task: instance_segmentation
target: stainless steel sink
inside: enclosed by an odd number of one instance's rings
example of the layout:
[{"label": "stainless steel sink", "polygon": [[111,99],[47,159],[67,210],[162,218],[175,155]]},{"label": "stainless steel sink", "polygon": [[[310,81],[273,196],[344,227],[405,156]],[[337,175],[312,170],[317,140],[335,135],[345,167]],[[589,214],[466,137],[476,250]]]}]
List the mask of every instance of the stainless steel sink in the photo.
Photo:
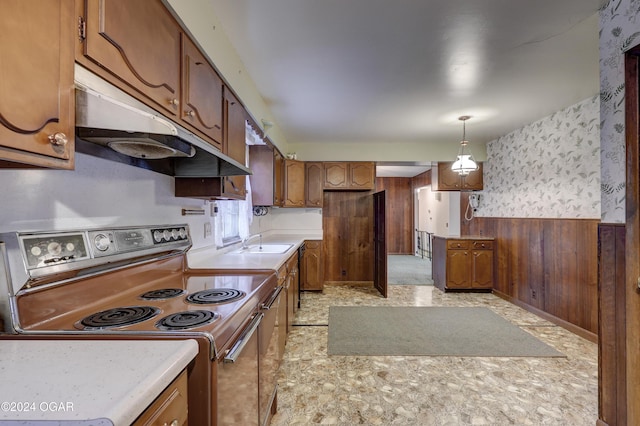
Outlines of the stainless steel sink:
[{"label": "stainless steel sink", "polygon": [[233,254],[281,254],[286,252],[292,248],[294,244],[270,244],[256,244],[250,245],[246,248],[242,248],[231,252]]}]

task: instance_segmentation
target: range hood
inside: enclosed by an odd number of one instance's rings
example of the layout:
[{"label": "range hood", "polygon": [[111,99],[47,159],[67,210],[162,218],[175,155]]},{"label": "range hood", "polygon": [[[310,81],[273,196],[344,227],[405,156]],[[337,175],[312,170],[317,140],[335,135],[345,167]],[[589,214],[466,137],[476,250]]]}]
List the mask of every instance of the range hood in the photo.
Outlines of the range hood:
[{"label": "range hood", "polygon": [[247,167],[219,151],[205,141],[84,68],[75,64],[76,106],[76,149],[80,152],[178,177],[211,177],[245,175],[252,174]]}]

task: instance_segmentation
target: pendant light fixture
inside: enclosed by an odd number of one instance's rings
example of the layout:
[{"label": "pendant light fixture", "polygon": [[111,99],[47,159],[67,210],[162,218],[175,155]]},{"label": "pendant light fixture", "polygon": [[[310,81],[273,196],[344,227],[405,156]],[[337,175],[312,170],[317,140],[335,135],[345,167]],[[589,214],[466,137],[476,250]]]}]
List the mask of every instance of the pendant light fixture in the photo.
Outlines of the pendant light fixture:
[{"label": "pendant light fixture", "polygon": [[466,139],[466,129],[465,125],[467,120],[472,117],[464,115],[457,118],[463,122],[463,136],[460,144],[461,144],[456,161],[452,164],[451,169],[455,172],[462,176],[466,176],[473,171],[478,170],[478,166],[471,153],[468,147],[468,142]]}]

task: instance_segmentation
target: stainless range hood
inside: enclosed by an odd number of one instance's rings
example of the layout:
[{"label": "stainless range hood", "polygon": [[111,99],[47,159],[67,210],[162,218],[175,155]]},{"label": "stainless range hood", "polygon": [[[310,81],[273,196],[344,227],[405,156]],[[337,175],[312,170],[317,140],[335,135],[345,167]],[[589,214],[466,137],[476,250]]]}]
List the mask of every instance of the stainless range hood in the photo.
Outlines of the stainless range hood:
[{"label": "stainless range hood", "polygon": [[205,141],[84,68],[76,64],[75,69],[76,104],[76,149],[80,152],[178,177],[210,177],[244,175],[252,174],[247,167],[219,151]]}]

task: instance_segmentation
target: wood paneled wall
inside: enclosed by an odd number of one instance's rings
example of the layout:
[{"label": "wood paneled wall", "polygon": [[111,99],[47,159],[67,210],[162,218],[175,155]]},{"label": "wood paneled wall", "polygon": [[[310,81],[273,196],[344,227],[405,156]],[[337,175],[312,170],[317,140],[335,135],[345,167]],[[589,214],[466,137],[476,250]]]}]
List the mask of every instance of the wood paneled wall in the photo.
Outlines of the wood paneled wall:
[{"label": "wood paneled wall", "polygon": [[432,176],[432,170],[428,170],[424,172],[411,178],[411,182],[412,188],[413,189],[419,188],[432,185],[431,184]]},{"label": "wood paneled wall", "polygon": [[464,235],[479,235],[495,237],[497,242],[495,261],[496,278],[494,288],[496,294],[551,320],[593,341],[597,341],[598,323],[597,287],[598,281],[598,219],[560,219],[492,218],[476,217],[462,228]]},{"label": "wood paneled wall", "polygon": [[323,203],[323,240],[325,260],[324,265],[324,281],[373,281],[373,263],[374,259],[373,242],[373,201],[372,192],[338,191],[325,191]]},{"label": "wood paneled wall", "polygon": [[625,224],[599,224],[599,278],[598,299],[599,335],[598,375],[599,383],[599,424],[605,424],[610,426],[627,424],[626,417],[626,330],[625,305],[626,301],[625,288],[626,277],[625,256]]},{"label": "wood paneled wall", "polygon": [[412,187],[412,178],[392,177],[376,177],[376,191],[386,190],[386,231],[387,254],[413,254],[414,207]]}]

